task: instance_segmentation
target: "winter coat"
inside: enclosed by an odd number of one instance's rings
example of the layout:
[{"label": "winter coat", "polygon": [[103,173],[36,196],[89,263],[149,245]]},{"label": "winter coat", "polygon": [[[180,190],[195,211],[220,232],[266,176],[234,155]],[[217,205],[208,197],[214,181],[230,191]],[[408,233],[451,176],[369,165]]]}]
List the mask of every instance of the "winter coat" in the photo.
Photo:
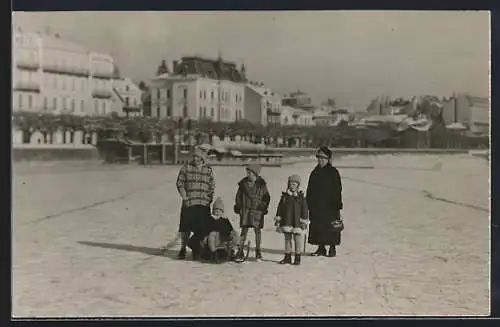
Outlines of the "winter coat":
[{"label": "winter coat", "polygon": [[249,179],[245,176],[238,184],[238,188],[235,200],[234,212],[240,216],[240,227],[263,228],[264,224],[264,216],[268,213],[268,209],[270,201],[270,197],[266,183],[260,176],[254,183],[251,183]]},{"label": "winter coat", "polygon": [[294,193],[287,191],[288,192],[283,192],[279,203],[276,216],[280,218],[278,223],[279,231],[286,233],[302,234],[305,230],[301,227],[308,223],[309,215],[306,200],[302,191]]},{"label": "winter coat", "polygon": [[342,186],[340,174],[337,169],[329,163],[325,167],[316,166],[310,175],[307,190],[306,198],[309,210],[310,218],[310,222],[308,242],[311,244],[322,245],[340,245],[340,233],[333,229],[331,224],[333,220],[340,219],[340,211],[343,207],[342,196]]}]

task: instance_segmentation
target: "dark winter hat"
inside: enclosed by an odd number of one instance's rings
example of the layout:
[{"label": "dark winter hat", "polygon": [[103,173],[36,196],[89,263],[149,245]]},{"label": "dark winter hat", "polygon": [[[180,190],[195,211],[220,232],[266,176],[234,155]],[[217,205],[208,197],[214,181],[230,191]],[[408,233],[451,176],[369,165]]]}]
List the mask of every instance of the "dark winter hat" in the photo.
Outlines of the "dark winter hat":
[{"label": "dark winter hat", "polygon": [[251,164],[247,165],[246,169],[255,173],[255,175],[259,176],[261,169],[262,168],[261,165],[257,164]]},{"label": "dark winter hat", "polygon": [[322,157],[327,159],[331,159],[332,155],[332,151],[327,147],[325,146],[323,146],[319,148],[316,153],[316,157]]},{"label": "dark winter hat", "polygon": [[224,205],[223,201],[221,197],[218,197],[214,202],[212,206],[212,210],[218,209],[224,211]]},{"label": "dark winter hat", "polygon": [[301,183],[301,179],[299,175],[295,174],[290,176],[289,175],[288,182],[288,183],[295,182],[300,185]]}]

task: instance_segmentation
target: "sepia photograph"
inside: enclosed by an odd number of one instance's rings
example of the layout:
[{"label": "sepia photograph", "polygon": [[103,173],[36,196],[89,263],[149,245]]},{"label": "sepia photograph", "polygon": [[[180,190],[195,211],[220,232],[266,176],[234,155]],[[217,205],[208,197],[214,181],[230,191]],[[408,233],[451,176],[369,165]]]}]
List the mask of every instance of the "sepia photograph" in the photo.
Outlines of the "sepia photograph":
[{"label": "sepia photograph", "polygon": [[283,317],[486,316],[490,315],[490,223],[490,11],[56,11],[52,12],[12,12],[12,289],[12,318],[167,317]]}]

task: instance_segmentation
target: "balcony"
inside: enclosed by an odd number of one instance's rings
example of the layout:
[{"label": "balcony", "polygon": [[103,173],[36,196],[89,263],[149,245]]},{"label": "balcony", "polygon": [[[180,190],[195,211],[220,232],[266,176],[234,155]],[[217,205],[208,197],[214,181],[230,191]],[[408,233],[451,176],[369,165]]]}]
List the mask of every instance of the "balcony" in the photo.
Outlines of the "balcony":
[{"label": "balcony", "polygon": [[113,71],[106,71],[108,72],[102,71],[94,71],[92,72],[92,76],[93,78],[104,79],[111,79],[113,76]]},{"label": "balcony", "polygon": [[40,86],[37,82],[29,81],[18,81],[14,86],[14,91],[18,91],[31,92],[40,93]]},{"label": "balcony", "polygon": [[278,109],[273,109],[269,107],[267,109],[267,115],[270,116],[279,116],[281,115],[281,111]]},{"label": "balcony", "polygon": [[34,60],[18,59],[17,61],[16,59],[16,66],[21,69],[31,70],[35,70],[39,69],[40,65],[39,62],[38,62]]},{"label": "balcony", "polygon": [[113,93],[112,92],[111,90],[97,89],[96,89],[92,91],[92,95],[94,98],[103,99],[107,99],[111,98]]},{"label": "balcony", "polygon": [[44,64],[43,67],[43,71],[48,73],[52,73],[68,75],[74,76],[87,77],[89,76],[89,69],[84,67],[71,67],[65,66],[67,67],[62,67],[58,65],[50,64]]}]

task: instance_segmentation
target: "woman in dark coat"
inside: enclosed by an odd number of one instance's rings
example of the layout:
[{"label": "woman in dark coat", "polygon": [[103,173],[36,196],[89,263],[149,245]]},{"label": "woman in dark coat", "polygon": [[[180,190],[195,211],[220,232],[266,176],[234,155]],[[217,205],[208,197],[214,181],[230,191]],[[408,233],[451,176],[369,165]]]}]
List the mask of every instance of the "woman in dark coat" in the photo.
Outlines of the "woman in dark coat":
[{"label": "woman in dark coat", "polygon": [[[318,249],[311,255],[316,256],[323,256],[336,257],[336,245],[340,245],[341,241],[341,232],[334,230],[332,225],[333,221],[340,219],[340,212],[343,208],[342,197],[342,186],[340,174],[336,168],[331,165],[332,152],[326,147],[321,147],[316,154],[318,164],[310,174],[307,190],[306,199],[308,204],[310,219],[310,225],[308,239],[308,243],[318,245]],[[329,250],[327,255],[326,246],[329,245]]]}]

